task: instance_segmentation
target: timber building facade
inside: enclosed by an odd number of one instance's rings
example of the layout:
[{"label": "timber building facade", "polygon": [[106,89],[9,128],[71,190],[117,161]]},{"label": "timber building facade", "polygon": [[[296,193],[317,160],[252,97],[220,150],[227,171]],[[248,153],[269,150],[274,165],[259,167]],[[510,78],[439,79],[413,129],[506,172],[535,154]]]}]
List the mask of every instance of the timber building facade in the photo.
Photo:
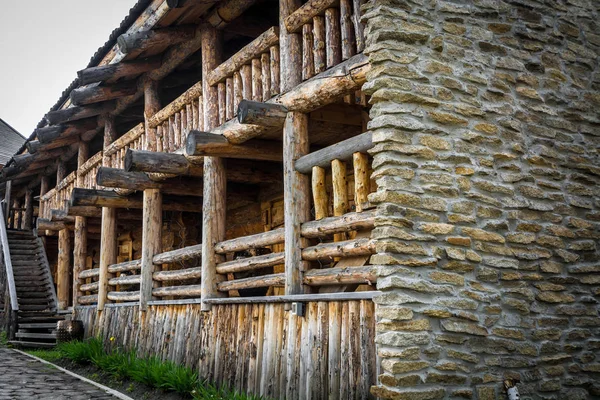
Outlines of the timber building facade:
[{"label": "timber building facade", "polygon": [[524,399],[590,399],[600,396],[600,272],[599,127],[600,89],[598,3],[590,0],[468,0],[457,2],[437,0],[140,0],[0,174],[6,228],[0,223],[4,265],[2,281],[7,293],[4,315],[18,343],[49,338],[28,328],[41,314],[50,319],[69,311],[85,325],[87,336],[115,337],[118,345],[194,367],[201,377],[244,391],[282,399],[501,399],[515,382]]}]

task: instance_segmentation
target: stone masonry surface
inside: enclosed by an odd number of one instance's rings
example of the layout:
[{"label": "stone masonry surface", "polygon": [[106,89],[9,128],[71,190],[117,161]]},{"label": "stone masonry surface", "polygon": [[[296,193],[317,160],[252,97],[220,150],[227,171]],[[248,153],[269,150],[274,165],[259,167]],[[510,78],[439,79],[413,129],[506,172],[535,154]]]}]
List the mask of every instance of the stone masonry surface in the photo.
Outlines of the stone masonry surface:
[{"label": "stone masonry surface", "polygon": [[364,88],[372,100],[370,129],[373,133],[373,176],[379,188],[369,199],[377,205],[376,227],[372,235],[379,242],[371,263],[379,266],[378,288],[384,293],[377,298],[377,335],[380,375],[371,393],[383,399],[506,399],[502,379],[518,377],[521,399],[600,399],[600,250],[600,164],[598,154],[600,144],[599,1],[590,0],[454,0],[371,0],[363,6],[368,55],[373,66]]},{"label": "stone masonry surface", "polygon": [[0,347],[0,400],[18,400],[41,399],[56,400],[60,399],[83,400],[118,399],[113,396],[88,383],[67,374],[57,369],[9,349]]}]

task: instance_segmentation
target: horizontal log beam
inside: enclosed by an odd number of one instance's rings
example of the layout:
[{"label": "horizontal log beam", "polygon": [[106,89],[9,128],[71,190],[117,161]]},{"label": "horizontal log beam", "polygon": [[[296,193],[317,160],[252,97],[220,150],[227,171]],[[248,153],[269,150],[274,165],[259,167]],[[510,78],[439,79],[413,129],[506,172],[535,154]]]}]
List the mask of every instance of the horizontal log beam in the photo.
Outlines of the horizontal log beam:
[{"label": "horizontal log beam", "polygon": [[109,279],[108,283],[110,286],[125,285],[130,285],[139,284],[141,280],[141,279],[140,275],[125,275]]},{"label": "horizontal log beam", "polygon": [[302,257],[304,260],[311,261],[336,257],[348,257],[370,255],[375,253],[375,243],[374,239],[364,238],[349,240],[345,241],[328,243],[324,243],[306,248],[302,250]]},{"label": "horizontal log beam", "polygon": [[231,144],[226,138],[220,135],[192,130],[188,135],[186,141],[186,155],[191,156],[211,156],[218,157],[248,159],[266,161],[281,161],[283,157],[281,143],[274,141],[258,140],[241,145]]},{"label": "horizontal log beam", "polygon": [[[268,304],[279,303],[308,302],[321,302],[344,301],[371,300],[381,294],[381,291],[372,291],[347,292],[329,293],[321,293],[294,295],[268,296],[236,297],[230,297],[203,299],[203,301],[212,305],[231,304],[255,304],[270,303]],[[161,301],[160,304],[167,304],[167,301]]]},{"label": "horizontal log beam", "polygon": [[135,171],[151,173],[171,174],[178,175],[193,176],[198,177],[203,176],[203,169],[202,165],[195,164],[189,161],[184,155],[172,153],[156,152],[141,150],[134,150],[128,149],[125,155],[124,162],[124,167],[125,171]]},{"label": "horizontal log beam", "polygon": [[[267,104],[279,104],[285,107],[290,111],[295,111],[307,113],[334,102],[343,96],[360,89],[366,81],[366,74],[371,67],[366,55],[359,54],[334,67],[327,70],[300,84],[291,90],[268,101]],[[211,133],[223,135],[233,144],[240,144],[263,134],[276,131],[276,128],[250,124],[242,124],[235,118],[210,131]]]},{"label": "horizontal log beam", "polygon": [[197,179],[183,178],[176,178],[159,182],[152,180],[145,172],[128,172],[121,169],[105,167],[100,167],[97,173],[96,180],[97,184],[101,186],[141,191],[148,189],[158,189],[167,194],[186,196],[194,196],[201,197],[203,194],[202,182]]},{"label": "horizontal log beam", "polygon": [[275,274],[266,275],[255,277],[239,279],[228,281],[218,283],[217,287],[219,291],[225,291],[245,289],[274,286],[285,286],[285,273],[279,273]]},{"label": "horizontal log beam", "polygon": [[103,82],[109,80],[115,80],[121,78],[133,77],[160,67],[161,61],[159,57],[151,57],[151,58],[129,61],[92,67],[81,70],[77,72],[80,85],[86,85],[97,82]]},{"label": "horizontal log beam", "polygon": [[279,228],[277,229],[253,235],[232,239],[226,240],[215,245],[215,252],[218,254],[223,254],[242,251],[250,249],[263,247],[284,242],[284,228]]},{"label": "horizontal log beam", "polygon": [[77,299],[78,304],[82,305],[86,305],[93,304],[98,302],[98,297],[97,293],[92,295],[78,296]]},{"label": "horizontal log beam", "polygon": [[[74,188],[72,192],[69,207],[78,206],[89,206],[115,208],[119,208],[142,209],[142,200],[141,196],[134,195],[126,196],[121,196],[112,191],[106,190],[99,190],[78,188]],[[179,196],[175,197],[163,196],[163,210],[170,211],[201,212],[202,205],[196,197],[183,197]]]},{"label": "horizontal log beam", "polygon": [[51,221],[50,219],[42,218],[38,218],[36,222],[36,229],[39,231],[59,231],[64,229],[68,229],[73,230],[75,225],[65,223],[64,221]]},{"label": "horizontal log beam", "polygon": [[188,285],[184,286],[178,286],[164,287],[156,288],[152,290],[152,295],[157,297],[172,296],[178,296],[199,297],[201,294],[200,285]]},{"label": "horizontal log beam", "polygon": [[38,141],[42,144],[48,144],[59,138],[64,138],[78,135],[96,128],[97,126],[97,120],[94,118],[87,118],[87,119],[69,123],[49,126],[36,129],[34,133]]},{"label": "horizontal log beam", "polygon": [[279,27],[271,27],[250,43],[244,47],[231,57],[209,73],[207,78],[210,86],[213,86],[230,76],[242,66],[250,61],[254,58],[260,57],[260,54],[269,50],[269,48],[279,42]]},{"label": "horizontal log beam", "polygon": [[49,220],[53,222],[65,222],[65,223],[70,225],[75,223],[75,217],[71,216],[68,215],[68,211],[64,209],[51,209],[50,212],[50,216]]},{"label": "horizontal log beam", "polygon": [[120,51],[124,54],[128,54],[134,51],[142,52],[155,47],[167,47],[193,39],[195,32],[195,26],[179,26],[172,27],[122,34],[117,39],[117,44]]},{"label": "horizontal log beam", "polygon": [[161,253],[154,256],[153,259],[153,263],[157,265],[164,264],[179,262],[200,258],[202,251],[202,244],[198,244],[196,245],[188,246],[183,248]]},{"label": "horizontal log beam", "polygon": [[104,102],[106,103],[101,103],[90,105],[83,107],[72,106],[61,110],[51,111],[46,114],[45,118],[49,125],[56,125],[62,123],[84,119],[96,116],[110,112],[115,109],[115,102]]},{"label": "horizontal log beam", "polygon": [[192,279],[196,279],[201,278],[202,267],[196,267],[194,268],[190,268],[178,270],[164,271],[158,271],[153,274],[153,280],[164,282],[165,281],[180,281]]},{"label": "horizontal log beam", "polygon": [[251,124],[269,127],[275,127],[279,128],[283,127],[284,122],[288,112],[287,108],[282,105],[270,103],[245,100],[243,100],[239,103],[237,113],[238,121],[242,124]]},{"label": "horizontal log beam", "polygon": [[348,213],[341,216],[329,217],[314,221],[310,221],[302,224],[301,229],[302,236],[309,238],[321,238],[333,234],[353,231],[372,230],[374,226],[375,216],[375,210],[368,210],[370,211]]},{"label": "horizontal log beam", "polygon": [[91,282],[93,283],[89,283],[80,285],[79,290],[85,292],[89,291],[90,292],[96,292],[98,291],[99,283],[97,282]]},{"label": "horizontal log beam", "polygon": [[130,291],[132,292],[124,291],[112,291],[107,293],[107,298],[112,301],[139,301],[139,291]]},{"label": "horizontal log beam", "polygon": [[311,286],[336,285],[359,284],[367,284],[371,285],[376,283],[377,279],[377,272],[375,266],[369,265],[370,266],[351,267],[316,269],[310,270],[304,273],[304,284]]},{"label": "horizontal log beam", "polygon": [[133,260],[116,264],[109,265],[108,270],[108,272],[112,273],[116,273],[123,272],[139,270],[141,267],[141,259],[136,259],[138,260]]},{"label": "horizontal log beam", "polygon": [[42,147],[43,149],[43,144],[37,140],[31,140],[33,141],[28,141],[25,143],[28,153],[33,154],[34,154],[40,150]]},{"label": "horizontal log beam", "polygon": [[79,279],[84,279],[98,277],[99,275],[99,268],[92,268],[94,269],[89,269],[81,271],[79,274]]},{"label": "horizontal log beam", "polygon": [[348,139],[347,139],[311,153],[299,158],[295,163],[295,168],[298,172],[306,174],[310,173],[313,167],[316,166],[324,168],[328,168],[333,160],[347,160],[352,159],[354,153],[359,152],[365,153],[373,147],[372,140],[372,132],[369,131]]},{"label": "horizontal log beam", "polygon": [[327,9],[337,5],[340,0],[309,0],[286,18],[284,21],[286,28],[289,33],[294,33],[300,31],[305,24],[312,23],[313,18],[318,15],[321,15]]},{"label": "horizontal log beam", "polygon": [[218,274],[225,274],[258,269],[283,264],[285,256],[284,252],[280,252],[245,258],[239,258],[235,260],[218,264],[216,268]]},{"label": "horizontal log beam", "polygon": [[137,92],[137,83],[134,81],[128,81],[126,82],[103,86],[91,86],[76,88],[71,91],[70,98],[72,103],[79,106],[88,104],[97,103],[133,95]]}]

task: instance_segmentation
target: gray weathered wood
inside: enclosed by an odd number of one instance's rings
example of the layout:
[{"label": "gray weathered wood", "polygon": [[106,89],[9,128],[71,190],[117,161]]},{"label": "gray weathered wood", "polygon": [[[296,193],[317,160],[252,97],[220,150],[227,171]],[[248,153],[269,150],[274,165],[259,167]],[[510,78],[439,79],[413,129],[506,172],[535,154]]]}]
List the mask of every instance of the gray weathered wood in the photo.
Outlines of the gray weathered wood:
[{"label": "gray weathered wood", "polygon": [[342,141],[299,158],[295,163],[295,168],[298,172],[306,174],[311,172],[312,168],[316,166],[324,168],[329,167],[330,163],[335,159],[344,160],[352,159],[354,152],[365,152],[372,148],[372,132],[369,131],[348,139]]},{"label": "gray weathered wood", "polygon": [[195,259],[201,257],[202,251],[202,244],[195,245],[189,246],[183,248],[161,253],[154,256],[153,261],[156,265],[172,263],[180,262],[188,260]]},{"label": "gray weathered wood", "polygon": [[142,52],[153,47],[163,47],[170,46],[193,39],[195,32],[195,26],[178,26],[152,30],[148,30],[131,33],[127,33],[123,34],[117,38],[117,44],[120,50],[124,55],[135,51]]},{"label": "gray weathered wood", "polygon": [[161,192],[157,189],[145,189],[143,195],[143,214],[142,237],[141,277],[140,286],[140,310],[143,311],[147,310],[147,302],[152,300],[152,290],[154,285],[152,277],[155,270],[153,259],[155,255],[161,252],[162,246],[162,197]]},{"label": "gray weathered wood", "polygon": [[364,238],[330,243],[324,243],[302,249],[302,259],[312,261],[329,258],[338,257],[346,257],[375,254],[375,243],[374,239]]},{"label": "gray weathered wood", "polygon": [[3,257],[4,261],[4,265],[6,272],[6,278],[8,286],[11,308],[14,312],[18,312],[19,308],[13,270],[12,263],[5,222],[6,220],[4,217],[3,211],[0,206],[0,243],[2,247]]},{"label": "gray weathered wood", "polygon": [[279,104],[268,103],[248,100],[243,100],[239,103],[237,113],[238,121],[242,124],[251,124],[269,127],[282,127],[288,111],[287,108]]},{"label": "gray weathered wood", "polygon": [[220,242],[215,245],[215,251],[219,254],[223,254],[242,251],[254,248],[263,247],[279,243],[283,243],[285,238],[284,228],[279,228],[277,229],[257,234],[228,240]]},{"label": "gray weathered wood", "polygon": [[86,85],[97,82],[101,82],[109,80],[113,80],[135,76],[160,67],[161,61],[159,57],[153,57],[151,58],[129,61],[92,67],[81,70],[77,72],[79,83],[81,85]]},{"label": "gray weathered wood", "polygon": [[318,238],[333,234],[353,231],[358,230],[371,230],[374,226],[375,214],[374,210],[357,213],[355,212],[347,213],[341,216],[330,217],[319,220],[306,222],[307,223],[302,224],[301,231],[303,237],[310,238]]}]

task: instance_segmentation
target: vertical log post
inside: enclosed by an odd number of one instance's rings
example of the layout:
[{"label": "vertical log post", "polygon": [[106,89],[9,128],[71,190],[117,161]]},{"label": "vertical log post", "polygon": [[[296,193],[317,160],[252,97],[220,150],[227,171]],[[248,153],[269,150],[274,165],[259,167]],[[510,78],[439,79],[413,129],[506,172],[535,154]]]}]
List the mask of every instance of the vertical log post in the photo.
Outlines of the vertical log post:
[{"label": "vertical log post", "polygon": [[152,290],[154,286],[153,275],[155,268],[153,261],[154,255],[161,252],[162,242],[162,237],[161,233],[162,227],[162,195],[158,189],[146,189],[143,193],[143,214],[142,237],[141,277],[140,284],[140,311],[146,311],[148,303],[152,298]]},{"label": "vertical log post", "polygon": [[[97,310],[102,312],[107,299],[109,274],[108,269],[109,265],[116,263],[117,255],[117,240],[116,217],[116,208],[112,208],[102,207],[101,233],[99,278]],[[107,115],[104,119],[104,150],[116,139],[116,131],[113,117]],[[104,156],[102,162],[103,166],[110,166],[110,157]]]},{"label": "vertical log post", "polygon": [[326,62],[325,25],[325,21],[324,17],[320,16],[315,16],[313,19],[313,47],[314,69],[315,75],[325,71],[326,67]]},{"label": "vertical log post", "polygon": [[[40,198],[38,214],[39,217],[46,218],[45,210],[46,202],[40,199],[48,192],[49,186],[49,180],[48,176],[44,175],[41,177],[40,188]],[[42,236],[42,241],[45,247],[46,245],[46,235],[49,233],[46,231],[44,231],[45,236]],[[40,234],[38,231],[38,235]]]},{"label": "vertical log post", "polygon": [[280,71],[281,76],[280,80],[281,92],[285,92],[291,89],[297,85],[302,81],[302,39],[300,34],[296,33],[288,33],[284,20],[297,9],[301,6],[301,0],[280,0],[279,9],[280,33],[280,50],[281,54]]},{"label": "vertical log post", "polygon": [[[333,200],[333,212],[334,216],[342,216],[347,212],[348,206],[346,163],[343,161],[337,159],[332,161],[331,165],[332,167]],[[339,233],[334,235],[334,241],[342,241],[346,239],[345,233]]]},{"label": "vertical log post", "polygon": [[157,151],[157,143],[156,128],[151,128],[148,119],[161,109],[158,88],[158,82],[151,79],[146,79],[144,82],[144,119],[146,142],[146,150],[151,151]]},{"label": "vertical log post", "polygon": [[312,24],[304,24],[302,31],[303,55],[302,76],[303,80],[310,79],[314,74],[315,69],[314,58],[313,45],[314,41],[313,34],[313,29]]},{"label": "vertical log post", "polygon": [[340,10],[341,32],[341,50],[342,60],[346,60],[355,55],[356,53],[356,45],[354,27],[352,19],[353,6],[352,5],[351,0],[340,0]]},{"label": "vertical log post", "polygon": [[31,189],[27,189],[25,195],[25,212],[23,224],[23,230],[32,230],[33,210],[33,192]]},{"label": "vertical log post", "polygon": [[309,245],[301,236],[301,224],[310,220],[310,189],[308,176],[295,170],[294,164],[297,159],[309,152],[308,131],[308,116],[302,113],[294,112],[289,112],[284,123],[283,144],[284,183],[285,237],[285,270],[286,278],[285,295],[302,294],[302,273],[308,269],[309,263],[302,260],[301,250]]},{"label": "vertical log post", "polygon": [[369,190],[368,163],[368,155],[363,153],[358,152],[353,154],[354,179],[355,181],[355,206],[357,212],[363,212],[363,206],[367,203]]},{"label": "vertical log post", "polygon": [[[225,239],[226,181],[226,173],[223,159],[216,157],[204,157],[203,191],[202,250],[201,300],[222,296],[217,288],[219,277],[216,272],[216,264],[221,261],[219,256],[215,253],[215,244]],[[211,26],[205,25],[201,29],[202,53],[202,72],[204,77],[221,62],[222,55],[221,50],[222,38],[221,33]],[[207,80],[203,80],[204,129],[209,131],[218,125],[218,114],[217,103],[218,97],[217,88],[208,84]],[[210,310],[210,305],[202,302],[201,308],[204,312]],[[251,82],[247,80],[244,83],[244,91],[251,87]],[[241,77],[244,81],[244,73]]]},{"label": "vertical log post", "polygon": [[326,181],[326,176],[325,169],[315,165],[312,169],[312,185],[313,199],[315,207],[315,220],[319,220],[328,216],[328,198],[325,185]]},{"label": "vertical log post", "polygon": [[325,20],[326,42],[326,48],[327,68],[330,68],[340,63],[342,59],[341,48],[341,39],[340,16],[338,8],[330,8],[325,11]]},{"label": "vertical log post", "polygon": [[70,234],[68,229],[62,229],[59,231],[58,246],[57,281],[57,290],[58,306],[59,310],[63,310],[67,309],[69,302],[69,288],[70,290],[69,279],[70,261],[71,245]]},{"label": "vertical log post", "polygon": [[[87,217],[76,216],[75,219],[74,245],[73,258],[73,304],[75,307],[78,303],[78,298],[84,294],[79,289],[81,284],[85,283],[83,280],[79,279],[80,272],[84,270],[86,265],[87,251]],[[80,141],[78,150],[76,187],[83,187],[83,176],[80,172],[80,168],[88,158],[89,154],[89,146],[88,142]]]}]

